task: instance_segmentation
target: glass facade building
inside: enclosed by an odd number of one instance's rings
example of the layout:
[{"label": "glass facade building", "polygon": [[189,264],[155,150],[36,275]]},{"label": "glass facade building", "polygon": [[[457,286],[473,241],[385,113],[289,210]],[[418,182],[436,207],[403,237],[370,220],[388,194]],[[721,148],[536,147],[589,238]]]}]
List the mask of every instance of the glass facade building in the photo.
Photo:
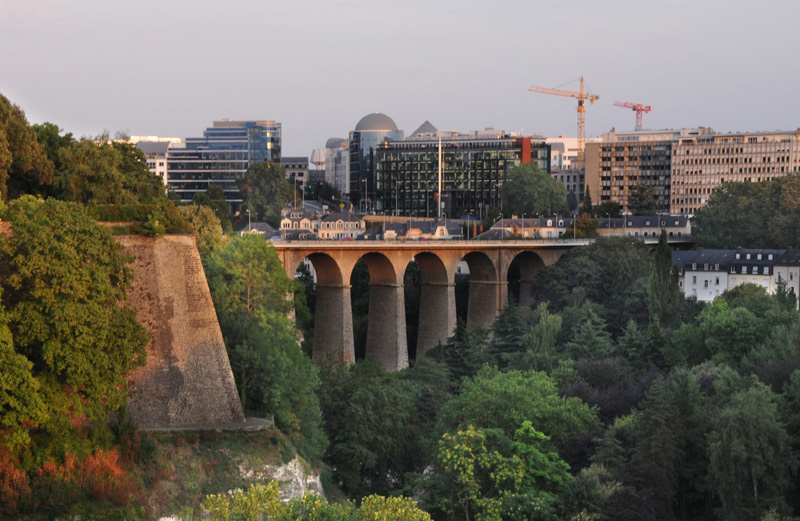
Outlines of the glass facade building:
[{"label": "glass facade building", "polygon": [[281,155],[281,124],[274,121],[236,121],[225,120],[214,122],[212,127],[205,129],[203,138],[186,138],[184,148],[170,148],[167,166],[167,178],[168,188],[177,193],[183,202],[190,202],[195,193],[207,191],[210,184],[217,184],[222,186],[228,201],[235,210],[243,200],[235,181],[243,177],[250,166],[263,162],[279,162]]},{"label": "glass facade building", "polygon": [[350,133],[349,144],[349,187],[348,191],[350,201],[363,211],[376,211],[376,206],[374,200],[376,191],[375,178],[376,150],[387,140],[403,140],[403,131],[399,130],[392,119],[382,113],[373,113],[365,116],[358,122],[355,129]]},{"label": "glass facade building", "polygon": [[[460,134],[442,138],[442,199],[444,203],[443,215],[452,218],[468,215],[482,220],[490,208],[500,207],[500,192],[507,170],[522,163],[535,163],[545,172],[550,172],[550,148],[543,140],[503,135],[481,136],[475,134]],[[423,217],[436,217],[438,204],[439,139],[432,137],[413,137],[403,141],[384,141],[375,150],[375,212],[384,214]]]}]

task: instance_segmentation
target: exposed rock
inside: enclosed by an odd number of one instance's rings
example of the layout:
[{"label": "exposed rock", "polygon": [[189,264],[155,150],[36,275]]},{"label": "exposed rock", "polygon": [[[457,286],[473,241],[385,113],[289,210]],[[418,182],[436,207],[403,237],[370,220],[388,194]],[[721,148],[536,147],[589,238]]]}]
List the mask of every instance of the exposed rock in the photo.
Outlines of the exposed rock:
[{"label": "exposed rock", "polygon": [[280,485],[280,498],[285,501],[300,497],[308,493],[324,496],[319,474],[309,469],[309,471],[296,456],[292,461],[280,466],[273,466],[267,465],[255,468],[251,468],[246,464],[239,465],[240,476],[244,479],[256,481],[268,479],[278,481]]}]

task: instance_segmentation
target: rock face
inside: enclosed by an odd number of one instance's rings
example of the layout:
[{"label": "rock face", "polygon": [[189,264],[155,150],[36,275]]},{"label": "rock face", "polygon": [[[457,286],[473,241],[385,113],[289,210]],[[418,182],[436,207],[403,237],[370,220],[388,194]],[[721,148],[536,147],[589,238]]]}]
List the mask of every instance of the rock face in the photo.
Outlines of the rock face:
[{"label": "rock face", "polygon": [[304,466],[296,456],[292,461],[280,466],[266,466],[254,469],[244,465],[239,466],[240,476],[244,479],[255,481],[264,480],[274,480],[280,482],[280,498],[285,501],[301,497],[307,493],[314,494],[324,497],[323,488],[318,474],[313,472],[306,473]]},{"label": "rock face", "polygon": [[140,429],[200,426],[244,422],[244,415],[194,237],[170,235],[158,238],[138,236],[117,236],[126,253],[135,257],[132,267],[134,272],[133,288],[129,295],[130,305],[137,313],[137,319],[149,332],[150,340],[147,346],[147,364],[129,374],[128,415]]}]

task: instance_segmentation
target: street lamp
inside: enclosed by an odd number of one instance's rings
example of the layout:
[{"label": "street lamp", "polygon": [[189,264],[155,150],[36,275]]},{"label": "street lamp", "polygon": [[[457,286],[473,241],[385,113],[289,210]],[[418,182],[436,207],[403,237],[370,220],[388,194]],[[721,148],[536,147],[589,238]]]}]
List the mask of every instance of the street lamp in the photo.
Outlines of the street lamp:
[{"label": "street lamp", "polygon": [[247,211],[248,217],[248,231],[251,231],[251,213],[249,208],[245,211]]}]

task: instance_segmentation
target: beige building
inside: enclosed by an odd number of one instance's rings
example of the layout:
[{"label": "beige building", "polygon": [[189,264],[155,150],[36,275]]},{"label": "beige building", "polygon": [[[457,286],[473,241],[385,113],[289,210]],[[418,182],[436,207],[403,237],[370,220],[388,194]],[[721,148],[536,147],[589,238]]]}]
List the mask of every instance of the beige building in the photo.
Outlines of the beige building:
[{"label": "beige building", "polygon": [[654,188],[658,211],[675,215],[693,215],[697,209],[705,205],[714,190],[726,181],[764,181],[800,170],[800,130],[787,132],[715,133],[713,129],[701,127],[694,129],[651,131],[636,131],[624,133],[613,131],[604,134],[601,142],[586,144],[586,184],[595,203],[611,201],[621,204],[624,211],[628,211],[628,198],[640,183]]}]

